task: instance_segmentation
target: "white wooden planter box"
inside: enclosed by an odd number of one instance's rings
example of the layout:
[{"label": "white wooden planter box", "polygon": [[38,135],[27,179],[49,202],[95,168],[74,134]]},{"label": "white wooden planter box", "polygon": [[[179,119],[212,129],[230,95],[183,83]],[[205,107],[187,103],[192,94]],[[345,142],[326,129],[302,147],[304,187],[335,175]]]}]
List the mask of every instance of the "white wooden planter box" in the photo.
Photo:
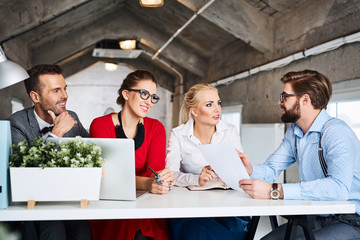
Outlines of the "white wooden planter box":
[{"label": "white wooden planter box", "polygon": [[30,200],[39,201],[81,201],[82,199],[91,200],[99,200],[102,168],[37,168],[28,167],[24,168],[10,168],[10,172],[11,194],[13,202],[25,202]]}]

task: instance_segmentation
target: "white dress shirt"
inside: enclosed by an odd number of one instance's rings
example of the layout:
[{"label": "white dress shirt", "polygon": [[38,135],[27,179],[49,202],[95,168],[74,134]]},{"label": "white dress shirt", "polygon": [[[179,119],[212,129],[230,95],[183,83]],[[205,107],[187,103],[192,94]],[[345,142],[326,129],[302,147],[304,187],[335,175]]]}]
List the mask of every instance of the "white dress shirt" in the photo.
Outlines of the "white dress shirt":
[{"label": "white dress shirt", "polygon": [[[173,171],[175,183],[178,186],[199,185],[198,181],[200,173],[205,166],[209,164],[204,158],[199,148],[201,144],[200,140],[193,135],[193,127],[194,121],[191,117],[188,122],[173,129],[170,134],[166,160],[166,167]],[[243,151],[239,134],[235,126],[229,123],[224,122],[220,120],[216,126],[216,130],[211,139],[211,144],[215,143],[230,142],[234,145],[235,148],[242,152]]]},{"label": "white dress shirt", "polygon": [[[50,127],[55,125],[54,124],[50,124],[40,118],[37,114],[35,110],[34,109],[35,116],[37,121],[39,125],[40,130],[41,130],[46,127]],[[50,132],[46,132],[48,133],[42,134],[42,136],[45,140],[46,139],[49,137],[53,137],[56,138],[58,137]]]}]

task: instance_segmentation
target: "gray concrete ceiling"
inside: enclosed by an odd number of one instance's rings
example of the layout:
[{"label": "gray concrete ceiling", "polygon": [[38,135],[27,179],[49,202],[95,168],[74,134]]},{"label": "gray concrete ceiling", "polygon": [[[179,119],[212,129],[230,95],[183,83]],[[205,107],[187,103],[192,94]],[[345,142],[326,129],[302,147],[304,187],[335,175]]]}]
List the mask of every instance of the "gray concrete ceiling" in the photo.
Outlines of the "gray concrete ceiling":
[{"label": "gray concrete ceiling", "polygon": [[[147,68],[158,73],[162,79],[161,84],[173,92],[177,75],[173,69],[180,73],[189,84],[200,80],[210,82],[234,74],[322,43],[360,30],[360,0],[343,1],[327,0],[216,0],[177,36],[158,56],[161,61],[155,60],[143,53],[136,59],[109,59],[116,62],[124,62],[136,68]],[[136,38],[139,42],[139,47],[152,55],[209,0],[165,0],[165,4],[159,8],[143,8],[137,0],[3,0],[0,3],[0,41],[8,58],[19,63],[27,68],[40,63],[58,63],[62,65],[67,75],[75,73],[101,59],[92,57],[91,53],[97,42],[106,39],[115,39]]]}]

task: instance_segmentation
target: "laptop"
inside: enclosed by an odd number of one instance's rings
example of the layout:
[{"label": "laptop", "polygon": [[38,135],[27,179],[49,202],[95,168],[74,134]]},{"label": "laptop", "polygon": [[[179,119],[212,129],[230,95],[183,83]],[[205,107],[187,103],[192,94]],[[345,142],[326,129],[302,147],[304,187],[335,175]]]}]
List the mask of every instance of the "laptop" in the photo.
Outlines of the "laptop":
[{"label": "laptop", "polygon": [[[88,143],[94,143],[102,148],[102,157],[105,161],[102,167],[103,169],[103,174],[101,182],[100,199],[103,200],[134,200],[146,192],[137,193],[136,189],[135,174],[135,160],[134,141],[131,139],[109,138],[82,138],[83,142]],[[75,138],[47,138],[47,141],[56,142],[73,140]]]}]

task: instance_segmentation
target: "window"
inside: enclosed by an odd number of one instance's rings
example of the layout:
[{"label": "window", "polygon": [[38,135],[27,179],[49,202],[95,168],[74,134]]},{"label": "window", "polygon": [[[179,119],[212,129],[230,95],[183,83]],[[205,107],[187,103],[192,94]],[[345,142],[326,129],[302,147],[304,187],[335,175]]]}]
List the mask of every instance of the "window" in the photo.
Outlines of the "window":
[{"label": "window", "polygon": [[360,100],[357,101],[353,101],[335,102],[330,103],[327,110],[330,116],[335,117],[336,117],[345,121],[353,130],[360,140]]},{"label": "window", "polygon": [[327,110],[330,116],[339,118],[345,121],[353,130],[360,140],[360,83],[360,79],[356,79],[333,84],[334,91],[333,95],[328,105]]}]

